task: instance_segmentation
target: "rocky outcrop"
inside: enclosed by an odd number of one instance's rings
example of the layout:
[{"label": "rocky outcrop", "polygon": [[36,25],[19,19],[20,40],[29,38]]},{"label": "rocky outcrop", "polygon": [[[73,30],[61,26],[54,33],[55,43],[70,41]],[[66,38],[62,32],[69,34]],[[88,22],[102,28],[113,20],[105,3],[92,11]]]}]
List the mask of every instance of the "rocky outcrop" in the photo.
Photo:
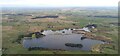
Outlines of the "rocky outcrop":
[{"label": "rocky outcrop", "polygon": [[72,33],[79,34],[84,34],[87,33],[83,30],[72,30]]}]

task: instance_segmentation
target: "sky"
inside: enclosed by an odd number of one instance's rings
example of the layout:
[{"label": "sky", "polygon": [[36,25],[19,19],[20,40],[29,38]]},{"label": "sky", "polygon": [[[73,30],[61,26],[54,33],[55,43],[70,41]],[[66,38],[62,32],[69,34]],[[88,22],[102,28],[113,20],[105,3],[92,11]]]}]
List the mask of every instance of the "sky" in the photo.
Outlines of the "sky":
[{"label": "sky", "polygon": [[87,6],[85,7],[94,6],[103,6],[101,7],[106,6],[110,6],[108,7],[113,6],[118,6],[118,4],[119,0],[0,0],[0,5],[4,7],[5,6],[9,6],[7,7],[11,6],[22,7],[26,7],[26,6],[30,7],[28,6],[33,7],[31,6],[36,7],[69,7],[80,6],[84,6],[82,7]]}]

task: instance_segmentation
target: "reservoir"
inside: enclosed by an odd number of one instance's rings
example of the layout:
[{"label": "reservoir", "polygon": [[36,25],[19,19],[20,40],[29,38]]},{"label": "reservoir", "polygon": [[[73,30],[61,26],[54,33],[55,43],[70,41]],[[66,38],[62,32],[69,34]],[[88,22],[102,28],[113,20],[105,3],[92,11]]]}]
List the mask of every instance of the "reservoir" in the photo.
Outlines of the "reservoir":
[{"label": "reservoir", "polygon": [[[23,39],[22,43],[24,48],[36,47],[40,47],[52,49],[58,49],[69,50],[73,50],[71,51],[76,50],[90,51],[92,47],[93,46],[97,44],[101,44],[104,42],[101,41],[89,39],[81,39],[82,35],[80,34],[75,34],[71,32],[73,31],[69,30],[67,30],[63,29],[65,30],[54,31],[48,30],[43,32],[43,34],[47,35],[41,38],[37,38],[27,39]],[[65,45],[67,43],[81,44],[84,45],[80,48],[74,47],[69,47]]]}]

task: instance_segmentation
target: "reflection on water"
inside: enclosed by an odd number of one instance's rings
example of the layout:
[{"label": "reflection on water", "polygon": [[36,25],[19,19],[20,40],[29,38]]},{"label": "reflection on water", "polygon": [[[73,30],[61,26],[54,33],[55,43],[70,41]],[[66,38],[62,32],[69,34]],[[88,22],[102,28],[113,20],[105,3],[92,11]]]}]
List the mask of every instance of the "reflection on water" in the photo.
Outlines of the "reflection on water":
[{"label": "reflection on water", "polygon": [[67,30],[65,29],[56,31],[49,30],[43,31],[42,34],[47,35],[51,35],[64,34],[72,34],[72,30],[70,29]]},{"label": "reflection on water", "polygon": [[[27,39],[25,39],[23,40],[23,44],[24,48],[35,47],[41,47],[53,49],[57,49],[72,50],[80,50],[89,51],[93,45],[104,43],[102,41],[87,39],[81,40],[82,35],[80,34],[72,34],[72,31],[70,30],[66,31],[68,30],[54,31],[48,30],[49,31],[44,31],[43,34],[47,35],[42,38]],[[65,46],[65,43],[72,43],[77,44],[81,44],[84,46],[81,48],[71,47]],[[64,33],[62,32],[64,31]]]}]

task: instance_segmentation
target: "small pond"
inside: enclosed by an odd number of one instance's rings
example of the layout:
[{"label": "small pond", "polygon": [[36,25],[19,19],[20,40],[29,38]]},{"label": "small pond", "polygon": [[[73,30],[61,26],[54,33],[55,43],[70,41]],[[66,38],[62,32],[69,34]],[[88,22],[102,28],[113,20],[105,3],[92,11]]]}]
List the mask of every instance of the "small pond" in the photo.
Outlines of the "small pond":
[{"label": "small pond", "polygon": [[[77,50],[90,51],[92,47],[93,46],[97,44],[101,44],[104,42],[101,41],[89,39],[85,39],[81,40],[82,35],[80,34],[76,34],[72,33],[72,30],[64,30],[66,29],[57,31],[48,30],[43,32],[43,34],[47,35],[41,38],[26,39],[23,39],[23,43],[22,43],[24,48],[35,47],[42,47],[52,49],[56,49],[71,50]],[[77,44],[81,44],[84,46],[82,48],[72,47],[65,46],[65,43],[72,43]]]}]

